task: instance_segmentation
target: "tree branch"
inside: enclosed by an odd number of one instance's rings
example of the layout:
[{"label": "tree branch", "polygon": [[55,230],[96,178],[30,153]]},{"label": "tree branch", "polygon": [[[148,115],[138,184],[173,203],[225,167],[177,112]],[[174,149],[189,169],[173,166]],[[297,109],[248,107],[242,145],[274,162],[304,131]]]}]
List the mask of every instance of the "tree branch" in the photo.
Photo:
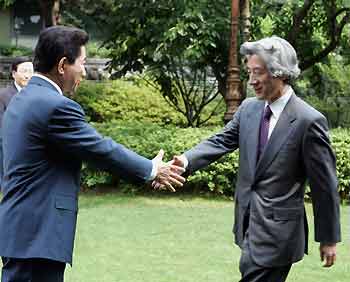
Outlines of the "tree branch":
[{"label": "tree branch", "polygon": [[[203,121],[198,120],[197,125],[198,127],[203,124],[207,122],[216,112],[220,105],[224,100],[223,98],[221,99],[220,99],[212,111],[206,119],[202,120]],[[219,93],[219,91],[213,96],[217,97]]]},{"label": "tree branch", "polygon": [[289,31],[287,37],[287,41],[293,45],[294,46],[295,46],[295,42],[298,34],[302,25],[302,22],[306,17],[308,13],[315,1],[316,0],[305,0],[303,6],[296,10],[296,11],[293,16],[293,22],[292,26]]},{"label": "tree branch", "polygon": [[[336,16],[333,17],[332,22],[333,23],[329,23],[334,27],[331,28],[330,35],[331,36],[329,44],[322,50],[317,54],[309,59],[307,59],[300,64],[300,69],[304,70],[308,68],[318,62],[324,58],[331,52],[336,48],[340,41],[342,32],[345,25],[350,22],[350,11],[348,11],[337,26],[336,21]],[[335,15],[337,14],[339,13],[335,13]]]},{"label": "tree branch", "polygon": [[340,9],[336,12],[334,16],[337,17],[341,14],[345,12],[349,12],[350,10],[350,8],[342,8]]}]

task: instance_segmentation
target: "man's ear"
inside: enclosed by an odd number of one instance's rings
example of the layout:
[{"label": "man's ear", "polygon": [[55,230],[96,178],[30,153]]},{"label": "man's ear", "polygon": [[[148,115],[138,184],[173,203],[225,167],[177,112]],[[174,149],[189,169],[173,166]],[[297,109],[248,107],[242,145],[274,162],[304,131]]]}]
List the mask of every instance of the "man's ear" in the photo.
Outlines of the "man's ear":
[{"label": "man's ear", "polygon": [[15,79],[16,70],[15,72],[13,69],[12,74],[12,78]]},{"label": "man's ear", "polygon": [[67,63],[67,59],[66,57],[62,57],[58,63],[57,70],[58,74],[63,75],[65,70],[65,66]]}]

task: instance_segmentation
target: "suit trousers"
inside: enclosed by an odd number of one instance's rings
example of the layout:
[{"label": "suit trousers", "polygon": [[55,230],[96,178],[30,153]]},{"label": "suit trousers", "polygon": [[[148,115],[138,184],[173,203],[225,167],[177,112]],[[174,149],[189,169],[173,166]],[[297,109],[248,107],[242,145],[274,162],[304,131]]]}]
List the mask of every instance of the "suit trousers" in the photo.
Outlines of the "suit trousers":
[{"label": "suit trousers", "polygon": [[1,282],[64,282],[64,272],[66,264],[62,262],[55,261],[46,259],[35,258],[31,259],[24,259],[10,258],[2,257],[3,264]]},{"label": "suit trousers", "polygon": [[240,282],[284,282],[286,279],[292,264],[281,267],[275,267],[269,268],[261,266],[255,263],[252,258],[250,251],[249,243],[249,227],[250,207],[248,207],[244,216],[243,226],[244,230],[244,239],[241,254],[240,262],[239,267],[242,277]]},{"label": "suit trousers", "polygon": [[275,267],[269,268],[258,265],[254,262],[251,256],[248,242],[249,234],[248,229],[245,233],[239,267],[242,277],[240,282],[282,282],[286,281],[286,279],[292,264],[281,267]]}]

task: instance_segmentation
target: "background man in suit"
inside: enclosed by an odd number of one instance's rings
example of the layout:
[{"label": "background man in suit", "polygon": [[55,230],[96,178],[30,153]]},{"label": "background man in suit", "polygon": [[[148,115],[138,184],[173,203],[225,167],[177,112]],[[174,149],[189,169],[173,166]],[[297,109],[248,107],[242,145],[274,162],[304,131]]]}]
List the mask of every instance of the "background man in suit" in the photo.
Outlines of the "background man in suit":
[{"label": "background man in suit", "polygon": [[19,92],[24,86],[26,86],[29,80],[33,74],[33,65],[31,61],[27,58],[23,57],[15,58],[12,64],[12,76],[14,80],[12,84],[8,87],[0,91],[0,188],[2,187],[1,183],[3,174],[2,151],[2,134],[1,132],[3,115],[9,103],[13,96]]},{"label": "background man in suit", "polygon": [[2,282],[19,281],[26,282],[63,282],[65,263],[71,263],[76,225],[81,164],[82,160],[91,162],[98,167],[109,170],[125,178],[142,181],[156,179],[170,188],[174,185],[182,185],[184,178],[179,175],[185,169],[162,162],[162,151],[154,160],[148,160],[108,138],[104,138],[86,122],[83,111],[79,104],[64,96],[62,92],[74,92],[85,74],[85,45],[89,39],[87,33],[80,29],[57,26],[41,31],[35,51],[34,66],[36,72],[21,93],[13,98],[4,115],[3,126],[4,171],[3,198],[0,205],[0,253],[3,261]]},{"label": "background man in suit", "polygon": [[[244,43],[241,47],[241,54],[246,56],[250,84],[254,89],[256,97],[245,99],[233,118],[221,132],[202,142],[182,155],[174,157],[174,163],[187,167],[188,172],[192,172],[209,164],[225,154],[239,148],[239,168],[235,192],[235,221],[233,230],[236,242],[242,250],[240,264],[240,269],[242,276],[241,282],[280,282],[285,281],[292,264],[302,259],[303,254],[307,252],[308,230],[304,206],[304,196],[306,179],[310,185],[314,210],[315,240],[320,243],[320,255],[326,266],[332,266],[336,258],[336,243],[340,241],[339,202],[334,154],[330,146],[327,122],[323,115],[296,96],[290,84],[290,80],[297,77],[300,72],[295,49],[286,41],[276,36],[258,41]],[[161,184],[154,182],[157,189]]]}]

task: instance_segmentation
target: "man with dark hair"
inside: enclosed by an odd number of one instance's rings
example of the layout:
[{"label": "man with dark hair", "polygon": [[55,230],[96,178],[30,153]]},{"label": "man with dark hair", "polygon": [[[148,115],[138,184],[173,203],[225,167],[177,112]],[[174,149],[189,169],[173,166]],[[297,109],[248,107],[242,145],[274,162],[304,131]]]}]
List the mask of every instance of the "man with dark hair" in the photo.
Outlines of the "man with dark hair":
[{"label": "man with dark hair", "polygon": [[162,149],[154,160],[148,160],[108,138],[104,138],[85,121],[84,113],[80,105],[63,95],[64,92],[74,92],[85,74],[85,45],[89,39],[87,33],[79,29],[60,26],[55,26],[41,32],[35,51],[34,66],[36,72],[20,95],[16,95],[10,104],[5,114],[3,123],[4,173],[3,198],[0,205],[0,253],[3,261],[2,282],[18,281],[37,282],[63,282],[65,263],[71,264],[78,206],[78,195],[81,165],[83,160],[89,161],[97,167],[108,170],[128,179],[142,181],[157,180],[173,190],[173,185],[181,186],[185,179],[178,174],[183,172],[182,168],[162,162]]},{"label": "man with dark hair", "polygon": [[26,86],[29,80],[33,74],[33,65],[29,58],[22,57],[15,58],[12,64],[12,76],[14,80],[12,84],[0,92],[0,189],[3,175],[2,150],[2,134],[1,132],[3,115],[9,103],[13,96],[19,92],[25,86]]}]

